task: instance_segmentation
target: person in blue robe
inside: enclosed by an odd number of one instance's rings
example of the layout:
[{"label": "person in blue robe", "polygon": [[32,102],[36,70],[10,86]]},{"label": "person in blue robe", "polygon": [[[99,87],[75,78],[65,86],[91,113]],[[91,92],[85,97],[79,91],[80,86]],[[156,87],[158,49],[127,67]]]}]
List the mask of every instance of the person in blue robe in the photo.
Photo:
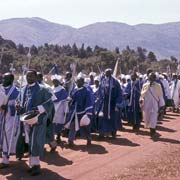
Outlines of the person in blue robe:
[{"label": "person in blue robe", "polygon": [[74,141],[76,136],[76,132],[79,130],[80,130],[80,134],[87,139],[87,144],[88,146],[91,145],[91,141],[90,126],[91,123],[81,126],[81,121],[84,115],[87,115],[89,119],[91,119],[93,107],[93,102],[92,98],[91,93],[88,89],[88,88],[84,86],[84,76],[79,75],[78,77],[77,75],[77,86],[72,93],[70,106],[69,107],[69,114],[68,114],[66,123],[65,127],[68,128],[69,128],[68,143],[70,147],[74,145]]},{"label": "person in blue robe", "polygon": [[100,102],[101,92],[99,87],[100,83],[100,79],[99,77],[95,77],[94,80],[94,85],[91,86],[91,87],[93,91],[94,99],[93,114],[91,124],[91,131],[93,132],[97,132],[98,130],[98,126],[99,128],[98,123],[99,125],[98,119],[98,115],[100,106]]},{"label": "person in blue robe", "polygon": [[[57,143],[54,138],[53,125],[53,123],[47,123],[46,134],[46,142],[50,147],[50,152],[54,152],[55,151],[57,147]],[[42,73],[41,72],[37,72],[37,82],[42,86],[47,89],[51,94],[52,92],[51,86],[50,86],[44,82],[44,78]],[[50,119],[49,118],[48,122],[52,122],[54,120]],[[52,95],[53,97],[53,94]]]},{"label": "person in blue robe", "polygon": [[119,107],[121,111],[121,116],[122,120],[127,121],[128,121],[128,114],[127,116],[128,109],[128,105],[129,101],[127,97],[128,97],[128,95],[125,91],[125,90],[127,86],[126,80],[126,76],[122,74],[121,77],[121,83],[120,83],[122,91],[122,102]]},{"label": "person in blue robe", "polygon": [[2,149],[2,161],[0,165],[0,169],[3,168],[8,167],[9,165],[9,155],[15,153],[16,144],[18,135],[17,137],[19,127],[18,126],[19,124],[18,119],[16,115],[15,104],[15,102],[18,96],[19,92],[19,91],[15,85],[13,84],[14,80],[14,75],[10,73],[5,73],[3,76],[3,85],[5,93],[7,97],[7,101],[6,104],[5,104],[0,107],[2,114],[1,132],[0,141]]},{"label": "person in blue robe", "polygon": [[116,134],[117,130],[121,128],[121,119],[119,115],[119,111],[118,106],[122,101],[122,91],[120,85],[120,84],[117,79],[115,79],[112,75],[112,70],[110,69],[106,69],[104,78],[102,78],[100,88],[102,94],[101,101],[101,112],[99,112],[99,139],[103,138],[104,136],[105,135],[111,133],[112,137],[115,138],[116,138]]},{"label": "person in blue robe", "polygon": [[128,84],[125,91],[128,95],[129,99],[128,110],[128,117],[129,121],[133,127],[134,132],[135,131],[138,131],[140,127],[141,119],[142,121],[141,109],[139,105],[139,100],[141,92],[141,84],[137,77],[136,73],[133,73],[131,76],[131,80]]},{"label": "person in blue robe", "polygon": [[[29,172],[31,176],[39,175],[41,173],[40,166],[40,156],[42,156],[44,151],[44,145],[46,142],[46,132],[47,124],[52,123],[50,120],[53,119],[54,113],[54,105],[51,99],[52,98],[52,94],[43,86],[39,85],[37,81],[37,72],[34,70],[28,70],[26,77],[27,79],[27,83],[28,83],[22,90],[20,97],[20,102],[16,107],[18,114],[22,116],[22,114],[34,111],[38,113],[38,117],[37,121],[33,124],[29,125],[25,120],[23,124],[21,124],[21,126],[20,133],[17,144],[16,151],[16,155],[17,159],[18,157],[22,158],[24,151],[24,145],[28,143],[28,148],[30,156],[29,159],[29,163],[30,169],[27,171]],[[24,144],[23,142],[22,144],[22,140],[26,140]],[[22,138],[25,134],[25,138],[24,139]]]},{"label": "person in blue robe", "polygon": [[67,114],[67,99],[68,95],[67,92],[64,87],[60,85],[60,81],[57,76],[56,78],[55,75],[52,80],[54,86],[53,91],[54,98],[53,101],[55,108],[55,115],[53,121],[53,128],[54,134],[58,135],[57,136],[56,139],[57,143],[60,143],[61,141],[61,133],[64,127],[66,112]]}]

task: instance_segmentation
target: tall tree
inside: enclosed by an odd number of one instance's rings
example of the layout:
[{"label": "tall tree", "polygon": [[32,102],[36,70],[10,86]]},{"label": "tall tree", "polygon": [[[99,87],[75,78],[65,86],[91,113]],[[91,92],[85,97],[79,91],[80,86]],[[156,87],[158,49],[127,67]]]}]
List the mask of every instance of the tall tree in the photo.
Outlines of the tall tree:
[{"label": "tall tree", "polygon": [[156,61],[157,61],[157,59],[155,55],[152,51],[150,51],[147,56],[148,60],[153,61],[151,62]]}]

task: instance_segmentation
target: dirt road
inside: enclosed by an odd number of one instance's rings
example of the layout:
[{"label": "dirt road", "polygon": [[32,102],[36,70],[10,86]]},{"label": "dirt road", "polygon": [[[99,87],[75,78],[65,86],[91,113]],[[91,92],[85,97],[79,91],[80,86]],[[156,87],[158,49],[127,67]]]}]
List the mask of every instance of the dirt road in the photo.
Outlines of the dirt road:
[{"label": "dirt road", "polygon": [[[104,141],[96,141],[97,135],[93,134],[93,146],[86,148],[86,141],[78,139],[75,141],[76,145],[73,149],[70,149],[58,147],[57,152],[53,153],[49,153],[49,148],[47,145],[47,150],[44,157],[42,159],[42,175],[37,177],[30,177],[27,172],[27,159],[23,159],[23,161],[16,161],[14,157],[11,158],[11,168],[0,170],[0,179],[18,180],[29,179],[37,180],[43,179],[54,180],[58,179],[67,180],[69,179],[74,180],[126,180],[136,179],[140,180],[142,179],[148,180],[155,179],[159,180],[180,179],[180,115],[176,114],[168,113],[158,126],[158,132],[162,135],[155,141],[149,138],[149,129],[141,128],[140,133],[136,134],[132,132],[131,127],[125,125],[125,130],[118,132],[117,140],[109,138]],[[66,141],[66,137],[62,139]]]}]

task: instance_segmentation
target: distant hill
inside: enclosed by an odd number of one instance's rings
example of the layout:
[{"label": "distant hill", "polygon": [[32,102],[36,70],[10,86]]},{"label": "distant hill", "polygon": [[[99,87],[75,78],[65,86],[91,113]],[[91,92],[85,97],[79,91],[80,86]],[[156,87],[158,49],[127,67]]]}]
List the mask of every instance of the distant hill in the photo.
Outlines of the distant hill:
[{"label": "distant hill", "polygon": [[53,23],[43,19],[34,17],[36,18],[17,18],[5,20],[0,20],[0,35],[4,38],[12,40],[17,44],[21,43],[26,46],[35,45],[41,45],[45,43],[65,45],[66,44],[71,44],[75,43],[80,46],[83,42],[87,46],[93,47],[96,45],[106,48],[111,49],[115,49],[117,46],[121,50],[128,45],[132,48],[135,48],[139,46],[145,48],[149,51],[155,52],[157,56],[162,58],[167,57],[174,56],[180,59],[180,22],[160,24],[156,25],[152,24],[141,24],[132,26],[127,24],[114,22],[95,23],[78,29],[70,26]]}]

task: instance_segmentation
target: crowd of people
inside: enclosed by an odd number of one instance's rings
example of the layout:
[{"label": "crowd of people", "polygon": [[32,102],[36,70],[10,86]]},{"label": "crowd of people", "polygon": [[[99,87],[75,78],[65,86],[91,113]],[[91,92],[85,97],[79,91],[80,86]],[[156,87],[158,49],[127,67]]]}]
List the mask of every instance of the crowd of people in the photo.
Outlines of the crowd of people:
[{"label": "crowd of people", "polygon": [[56,74],[51,76],[51,86],[44,81],[43,74],[33,69],[29,69],[26,73],[26,82],[21,81],[15,82],[13,73],[8,72],[0,76],[0,149],[2,153],[2,157],[0,169],[9,167],[9,159],[11,155],[16,155],[17,159],[21,160],[28,151],[29,163],[29,172],[31,176],[39,175],[41,171],[40,164],[40,158],[43,154],[45,144],[49,144],[52,152],[56,150],[57,144],[61,142],[61,138],[62,134],[67,137],[67,146],[71,148],[76,145],[74,143],[77,135],[79,135],[87,140],[87,147],[91,146],[91,133],[98,133],[98,140],[102,140],[110,136],[114,139],[118,130],[123,130],[123,125],[122,121],[127,121],[132,127],[132,131],[139,133],[141,122],[144,121],[145,127],[150,129],[150,138],[156,138],[160,135],[156,131],[157,122],[161,119],[166,112],[166,107],[171,106],[174,112],[179,113],[180,97],[180,76],[173,74],[170,76],[166,73],[161,74],[153,71],[152,69],[148,69],[146,74],[143,75],[137,72],[133,72],[129,75],[122,74],[117,78],[112,75],[112,69],[107,69],[97,76],[94,71],[87,75],[81,72],[76,77],[72,72],[67,72],[64,77]]}]

